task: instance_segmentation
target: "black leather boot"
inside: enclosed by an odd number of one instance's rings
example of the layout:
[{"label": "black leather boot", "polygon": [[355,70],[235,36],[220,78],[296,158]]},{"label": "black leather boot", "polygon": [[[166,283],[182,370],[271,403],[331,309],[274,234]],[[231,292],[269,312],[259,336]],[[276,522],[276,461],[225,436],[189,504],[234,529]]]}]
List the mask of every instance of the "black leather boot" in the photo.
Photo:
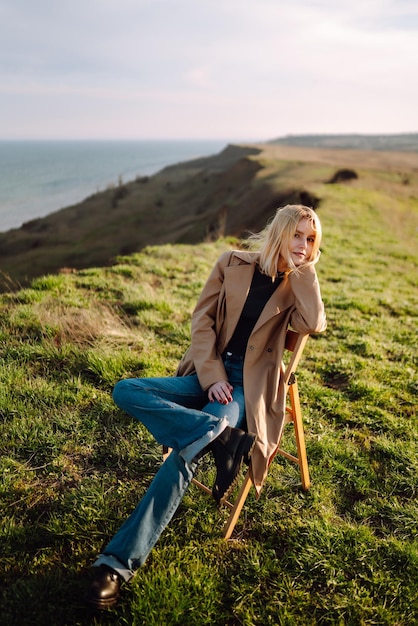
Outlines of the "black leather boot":
[{"label": "black leather boot", "polygon": [[93,568],[93,579],[89,588],[86,593],[84,598],[87,603],[98,609],[107,609],[115,605],[119,597],[119,592],[122,581],[116,571],[104,564]]},{"label": "black leather boot", "polygon": [[256,436],[237,428],[232,428],[228,426],[208,447],[212,451],[214,458],[217,471],[215,482],[212,489],[212,494],[218,506],[223,504],[230,494],[236,483],[243,461],[249,463],[250,456],[255,443]]}]

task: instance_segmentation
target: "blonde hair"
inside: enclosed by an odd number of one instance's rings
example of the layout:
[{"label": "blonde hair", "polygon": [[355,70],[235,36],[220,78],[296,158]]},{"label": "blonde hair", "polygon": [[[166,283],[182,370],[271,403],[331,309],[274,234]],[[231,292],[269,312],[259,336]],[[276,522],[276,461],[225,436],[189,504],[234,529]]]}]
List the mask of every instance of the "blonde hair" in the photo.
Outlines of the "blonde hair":
[{"label": "blonde hair", "polygon": [[[288,205],[278,208],[275,215],[267,225],[264,230],[257,234],[251,235],[246,242],[252,248],[257,248],[261,254],[259,264],[262,272],[274,278],[276,277],[280,256],[284,259],[290,271],[297,273],[303,267],[316,264],[320,254],[319,249],[322,237],[322,230],[319,218],[313,209],[303,205]],[[301,219],[308,219],[315,234],[315,238],[310,256],[302,266],[296,266],[291,257],[289,250],[290,243],[295,234],[298,225]]]}]

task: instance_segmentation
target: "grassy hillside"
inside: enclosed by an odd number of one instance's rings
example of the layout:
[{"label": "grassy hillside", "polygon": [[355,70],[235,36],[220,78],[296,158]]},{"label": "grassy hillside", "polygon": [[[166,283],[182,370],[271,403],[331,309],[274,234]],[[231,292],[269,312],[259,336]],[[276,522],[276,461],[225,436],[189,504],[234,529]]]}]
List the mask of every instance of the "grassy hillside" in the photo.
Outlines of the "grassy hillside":
[{"label": "grassy hillside", "polygon": [[[112,263],[117,255],[135,252],[150,244],[175,243],[194,243],[216,237],[224,230],[225,212],[229,206],[234,207],[238,198],[241,203],[247,199],[252,206],[254,200],[252,188],[259,165],[248,158],[259,152],[258,148],[230,146],[218,155],[182,163],[165,169],[152,177],[140,177],[130,182],[120,181],[117,186],[94,194],[81,203],[24,224],[21,228],[0,234],[0,287],[27,283],[28,279],[64,268],[83,268]],[[267,194],[263,191],[256,197],[260,199]],[[238,229],[242,229],[242,221]]]},{"label": "grassy hillside", "polygon": [[360,150],[381,150],[386,151],[390,150],[403,151],[418,151],[418,133],[405,133],[401,134],[358,134],[290,135],[273,140],[272,143],[295,146],[301,146],[319,148],[338,148]]},{"label": "grassy hillside", "polygon": [[154,176],[120,183],[116,187],[93,195],[81,203],[25,224],[21,228],[0,234],[0,291],[27,285],[32,278],[64,268],[77,269],[112,264],[118,255],[138,252],[147,245],[170,243],[197,243],[216,239],[220,236],[240,237],[249,231],[262,228],[275,207],[291,202],[302,202],[316,207],[318,203],[316,188],[332,178],[336,168],[354,168],[362,173],[383,170],[393,175],[391,182],[394,193],[408,193],[416,196],[416,174],[418,170],[418,153],[377,152],[310,148],[264,144],[243,146],[229,146],[218,155],[183,163],[165,169]]},{"label": "grassy hillside", "polygon": [[[358,168],[359,178],[346,185],[323,184],[335,167],[312,158],[310,162],[263,160],[263,177],[279,194],[284,178],[293,186],[310,175],[310,192],[321,199],[319,209],[325,235],[318,271],[329,321],[328,331],[309,340],[299,372],[312,485],[308,493],[300,491],[298,470],[284,459],[275,461],[259,502],[250,496],[233,541],[226,542],[219,536],[226,513],[216,509],[212,500],[191,486],[176,517],[133,582],[124,589],[120,605],[106,616],[90,615],[81,602],[88,566],[143,495],[160,461],[160,448],[140,425],[120,412],[111,401],[111,390],[120,377],[171,374],[188,343],[190,314],[199,292],[218,254],[237,243],[226,239],[195,245],[160,245],[118,258],[112,266],[39,277],[28,288],[0,295],[1,335],[0,401],[1,507],[0,623],[10,625],[134,624],[191,626],[329,624],[408,626],[417,622],[418,534],[417,373],[417,249],[418,209],[415,172]],[[292,446],[292,434],[285,432],[286,441]]]}]

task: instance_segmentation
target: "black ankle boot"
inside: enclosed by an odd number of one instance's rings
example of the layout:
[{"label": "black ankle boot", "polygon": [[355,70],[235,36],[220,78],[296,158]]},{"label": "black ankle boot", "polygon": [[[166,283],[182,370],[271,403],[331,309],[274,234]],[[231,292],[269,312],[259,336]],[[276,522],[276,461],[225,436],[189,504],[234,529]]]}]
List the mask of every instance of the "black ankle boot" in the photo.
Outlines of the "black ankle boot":
[{"label": "black ankle boot", "polygon": [[212,489],[212,494],[218,506],[223,504],[230,494],[236,483],[243,461],[249,463],[250,456],[255,443],[256,435],[247,433],[240,429],[228,427],[208,446],[213,454],[217,471],[215,482]]},{"label": "black ankle boot", "polygon": [[88,590],[84,598],[87,603],[97,609],[107,609],[113,606],[118,602],[119,592],[122,581],[116,571],[106,565],[103,564],[92,568],[93,574],[93,579]]}]

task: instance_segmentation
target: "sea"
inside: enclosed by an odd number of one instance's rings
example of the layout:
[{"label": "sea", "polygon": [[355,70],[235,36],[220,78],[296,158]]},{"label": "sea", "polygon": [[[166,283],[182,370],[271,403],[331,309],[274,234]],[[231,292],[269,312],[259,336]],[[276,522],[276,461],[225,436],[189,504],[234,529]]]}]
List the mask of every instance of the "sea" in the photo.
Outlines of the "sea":
[{"label": "sea", "polygon": [[0,141],[0,233],[19,227],[24,223],[80,202],[94,193],[107,189],[110,185],[129,182],[139,176],[152,175],[167,166],[197,158],[217,154],[228,145],[228,140],[128,140],[108,140]]}]

